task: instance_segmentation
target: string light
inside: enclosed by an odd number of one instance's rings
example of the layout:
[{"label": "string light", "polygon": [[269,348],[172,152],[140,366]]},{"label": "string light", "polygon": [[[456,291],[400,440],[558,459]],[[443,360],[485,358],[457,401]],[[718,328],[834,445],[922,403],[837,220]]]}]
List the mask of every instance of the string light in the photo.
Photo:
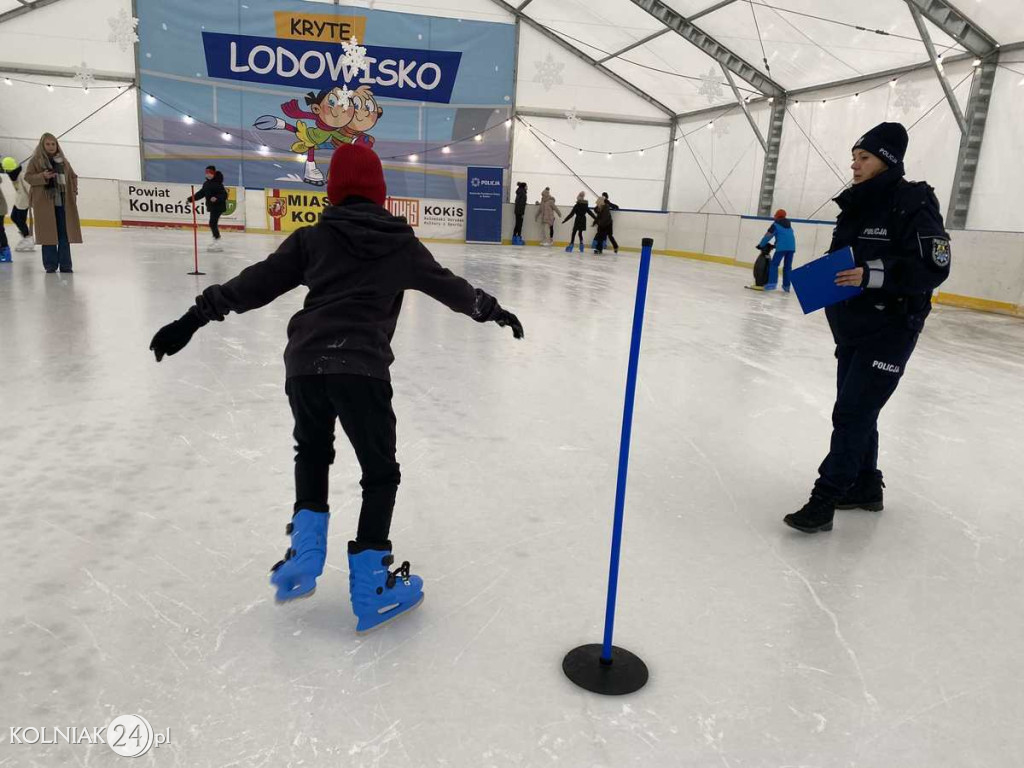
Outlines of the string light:
[{"label": "string light", "polygon": [[895,87],[898,82],[898,78],[894,77],[890,82],[890,87],[896,88]]},{"label": "string light", "polygon": [[46,87],[47,91],[51,93],[55,92],[54,91],[54,87],[53,86],[48,84]]},{"label": "string light", "polygon": [[442,153],[445,154],[450,154],[451,150],[449,146],[444,146],[442,149]]},{"label": "string light", "polygon": [[639,151],[639,156],[642,157],[644,156],[644,151],[645,150],[641,149]]},{"label": "string light", "polygon": [[707,127],[709,130],[713,130],[714,128],[714,121],[710,121],[707,126]]},{"label": "string light", "polygon": [[411,163],[415,163],[419,161],[419,156],[415,154],[413,154],[409,156],[409,160]]},{"label": "string light", "polygon": [[981,60],[977,58],[973,60],[972,65],[972,66],[976,68],[981,66],[982,64]]},{"label": "string light", "polygon": [[194,123],[194,119],[189,115],[185,114],[182,119],[185,124],[191,125]]},{"label": "string light", "polygon": [[296,153],[295,158],[297,162],[304,162],[307,160],[307,156],[302,154],[297,154]]},{"label": "string light", "polygon": [[612,159],[612,155],[611,153],[607,153],[606,158],[607,160],[611,160]]},{"label": "string light", "polygon": [[509,119],[505,121],[505,126],[506,128],[510,128],[512,125],[512,121],[513,120]]},{"label": "string light", "polygon": [[483,138],[482,134],[477,134],[473,139],[477,142],[482,142]]},{"label": "string light", "polygon": [[7,86],[12,86],[13,84],[12,80],[9,78],[5,78],[4,81]]},{"label": "string light", "polygon": [[269,147],[266,145],[261,145],[259,149],[260,154],[266,155],[269,154]]},{"label": "string light", "polygon": [[230,141],[232,138],[231,134],[227,132],[223,132],[221,135],[223,140],[226,141]]}]

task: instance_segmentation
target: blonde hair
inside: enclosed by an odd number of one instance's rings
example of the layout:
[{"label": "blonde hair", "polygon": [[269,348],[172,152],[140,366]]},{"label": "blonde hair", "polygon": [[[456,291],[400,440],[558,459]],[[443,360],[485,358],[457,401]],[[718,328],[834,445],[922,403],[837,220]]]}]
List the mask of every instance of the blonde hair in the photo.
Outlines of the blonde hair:
[{"label": "blonde hair", "polygon": [[52,156],[47,152],[44,145],[47,140],[53,140],[57,146],[56,155],[63,155],[63,151],[57,138],[51,133],[47,132],[42,135],[31,159],[31,163],[38,166],[46,167],[50,166]]},{"label": "blonde hair", "polygon": [[581,202],[585,200],[586,200],[586,193],[582,191],[577,195],[577,200]]}]

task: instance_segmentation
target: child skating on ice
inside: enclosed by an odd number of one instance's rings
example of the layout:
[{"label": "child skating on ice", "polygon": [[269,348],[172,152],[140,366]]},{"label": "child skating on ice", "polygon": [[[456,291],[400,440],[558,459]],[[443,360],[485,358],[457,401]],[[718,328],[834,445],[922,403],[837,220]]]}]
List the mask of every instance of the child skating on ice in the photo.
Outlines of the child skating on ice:
[{"label": "child skating on ice", "polygon": [[562,223],[567,223],[570,219],[574,220],[572,232],[569,239],[569,243],[565,250],[568,254],[573,252],[576,239],[578,234],[579,242],[579,250],[582,254],[585,248],[584,243],[584,234],[587,228],[587,214],[596,220],[594,213],[591,210],[586,200],[586,193],[580,192],[577,198],[577,202]]},{"label": "child skating on ice", "polygon": [[400,474],[396,456],[396,427],[389,370],[394,359],[391,346],[405,290],[419,290],[457,312],[512,329],[516,340],[525,336],[519,320],[492,297],[438,264],[404,219],[393,217],[384,207],[386,188],[380,161],[371,148],[360,145],[343,145],[333,153],[327,187],[330,204],[317,225],[298,229],[265,260],[250,266],[225,284],[209,286],[182,317],[159,330],[150,345],[158,361],[183,349],[196,331],[210,321],[261,307],[300,285],[308,289],[304,306],[289,322],[285,354],[286,390],[294,417],[296,503],[287,531],[292,540],[283,560],[273,567],[270,579],[280,603],[312,594],[325,565],[328,518],[328,475],[335,456],[333,445],[335,424],[339,419],[361,465],[363,494],[357,534],[348,546],[350,594],[358,631],[367,631],[412,609],[423,599],[422,579],[410,573],[408,561],[395,569],[389,532]]}]

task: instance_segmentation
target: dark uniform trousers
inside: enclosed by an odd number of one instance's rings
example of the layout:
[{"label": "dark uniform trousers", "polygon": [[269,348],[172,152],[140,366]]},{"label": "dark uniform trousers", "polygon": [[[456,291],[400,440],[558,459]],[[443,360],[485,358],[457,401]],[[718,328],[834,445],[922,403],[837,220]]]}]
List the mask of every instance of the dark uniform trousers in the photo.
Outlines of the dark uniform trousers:
[{"label": "dark uniform trousers", "polygon": [[832,416],[833,428],[829,453],[819,468],[819,477],[815,484],[815,494],[828,500],[839,499],[860,477],[877,474],[878,440],[877,422],[880,411],[895,391],[917,342],[918,332],[910,329],[896,331],[887,330],[885,334],[861,343],[836,347],[836,356],[838,361],[837,398]]}]

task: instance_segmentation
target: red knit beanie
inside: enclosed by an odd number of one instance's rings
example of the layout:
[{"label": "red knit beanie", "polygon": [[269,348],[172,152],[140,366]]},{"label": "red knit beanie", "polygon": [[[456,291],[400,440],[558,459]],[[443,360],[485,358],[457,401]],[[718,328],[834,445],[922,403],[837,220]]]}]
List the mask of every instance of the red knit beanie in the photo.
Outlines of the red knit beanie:
[{"label": "red knit beanie", "polygon": [[381,161],[375,152],[367,146],[354,144],[343,144],[334,151],[331,160],[327,184],[327,195],[331,204],[338,205],[348,197],[357,196],[368,199],[381,206],[385,203],[387,192]]},{"label": "red knit beanie", "polygon": [[787,211],[784,209],[778,209],[774,215],[774,219],[778,220],[787,218]]}]

